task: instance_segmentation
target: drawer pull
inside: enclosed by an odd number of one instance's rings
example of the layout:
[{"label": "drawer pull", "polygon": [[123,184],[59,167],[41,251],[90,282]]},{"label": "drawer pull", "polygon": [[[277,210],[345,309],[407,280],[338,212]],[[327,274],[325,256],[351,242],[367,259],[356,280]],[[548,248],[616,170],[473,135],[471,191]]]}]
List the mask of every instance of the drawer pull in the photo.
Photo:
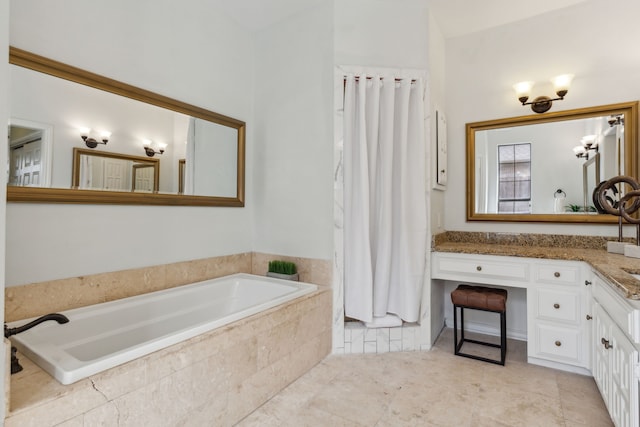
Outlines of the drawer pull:
[{"label": "drawer pull", "polygon": [[605,349],[609,349],[613,347],[612,343],[611,345],[608,339],[607,341],[604,337],[603,339],[602,337],[601,342],[605,348]]},{"label": "drawer pull", "polygon": [[559,278],[561,274],[559,273],[561,272],[555,272],[554,275],[556,278]]},{"label": "drawer pull", "polygon": [[559,347],[563,344],[559,341],[555,341],[555,345],[558,347]]},{"label": "drawer pull", "polygon": [[593,317],[592,316],[587,314],[586,317],[587,320],[592,320]]},{"label": "drawer pull", "polygon": [[481,266],[477,266],[476,269],[478,271],[482,271],[482,267]]},{"label": "drawer pull", "polygon": [[592,284],[592,282],[588,280],[585,280],[585,286],[588,286]]},{"label": "drawer pull", "polygon": [[560,308],[560,304],[556,303],[554,305],[553,303],[553,307],[556,309],[559,309]]}]

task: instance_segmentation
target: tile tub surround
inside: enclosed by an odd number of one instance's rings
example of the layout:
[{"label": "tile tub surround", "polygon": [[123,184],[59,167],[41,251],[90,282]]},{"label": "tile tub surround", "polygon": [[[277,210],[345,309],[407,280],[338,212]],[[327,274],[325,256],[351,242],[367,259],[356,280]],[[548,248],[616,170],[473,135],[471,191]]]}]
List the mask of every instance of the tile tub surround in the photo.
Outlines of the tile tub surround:
[{"label": "tile tub surround", "polygon": [[580,261],[586,262],[615,286],[616,290],[626,298],[635,299],[640,299],[640,282],[628,273],[640,273],[640,259],[626,257],[619,254],[613,254],[606,251],[606,242],[614,238],[587,236],[577,236],[497,233],[453,232],[449,231],[432,237],[432,251],[444,252],[493,255]]},{"label": "tile tub surround", "polygon": [[50,281],[5,288],[5,322],[9,322],[38,316],[49,313],[71,309],[137,295],[237,273],[249,273],[262,275],[266,273],[269,260],[276,259],[292,260],[298,265],[300,272],[300,281],[326,286],[331,284],[331,261],[315,259],[284,257],[280,255],[248,252],[244,253],[113,272]]},{"label": "tile tub surround", "polygon": [[60,424],[68,426],[118,425],[122,426],[233,425],[321,361],[331,351],[331,290],[322,288],[312,294],[271,309],[109,370],[68,386],[63,386],[23,356],[24,371],[11,377],[11,411],[5,421],[5,427],[50,426]]}]

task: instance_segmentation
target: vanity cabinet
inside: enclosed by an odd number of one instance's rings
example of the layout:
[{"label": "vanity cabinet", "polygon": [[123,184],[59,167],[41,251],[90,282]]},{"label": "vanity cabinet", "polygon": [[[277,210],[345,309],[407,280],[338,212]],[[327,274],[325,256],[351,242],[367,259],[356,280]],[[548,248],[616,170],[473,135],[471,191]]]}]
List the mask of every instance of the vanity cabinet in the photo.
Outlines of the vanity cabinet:
[{"label": "vanity cabinet", "polygon": [[590,369],[590,346],[591,316],[589,312],[589,289],[585,283],[586,269],[582,263],[574,262],[544,261],[534,260],[533,265],[533,276],[531,285],[527,292],[528,324],[528,355],[531,363],[539,359],[539,364],[546,364],[544,360]]},{"label": "vanity cabinet", "polygon": [[528,362],[532,363],[585,374],[589,374],[591,367],[591,333],[592,315],[589,303],[590,297],[590,287],[584,283],[590,271],[583,262],[550,260],[517,257],[471,254],[435,252],[432,255],[432,278],[437,279],[505,287],[526,288]]},{"label": "vanity cabinet", "polygon": [[[637,343],[633,342],[628,330],[636,330],[631,321],[638,307],[615,293],[612,287],[599,277],[594,278],[594,295],[593,304],[595,325],[593,335],[593,376],[616,427],[629,426],[638,426],[640,421],[638,387],[640,362],[638,352]],[[628,321],[620,323],[621,319]]]}]

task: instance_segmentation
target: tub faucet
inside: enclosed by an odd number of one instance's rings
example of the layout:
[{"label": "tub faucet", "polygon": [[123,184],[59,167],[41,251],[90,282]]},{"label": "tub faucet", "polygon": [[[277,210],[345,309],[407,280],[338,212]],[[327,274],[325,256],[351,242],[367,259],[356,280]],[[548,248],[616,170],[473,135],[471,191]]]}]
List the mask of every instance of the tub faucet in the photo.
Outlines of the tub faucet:
[{"label": "tub faucet", "polygon": [[[40,317],[22,326],[13,328],[9,328],[5,322],[4,327],[4,337],[8,338],[13,335],[15,335],[30,329],[38,325],[43,322],[50,320],[54,320],[60,324],[68,323],[69,319],[65,315],[57,313],[52,313]],[[16,354],[17,350],[15,346],[11,345],[11,375],[19,372],[23,369],[18,360]]]}]

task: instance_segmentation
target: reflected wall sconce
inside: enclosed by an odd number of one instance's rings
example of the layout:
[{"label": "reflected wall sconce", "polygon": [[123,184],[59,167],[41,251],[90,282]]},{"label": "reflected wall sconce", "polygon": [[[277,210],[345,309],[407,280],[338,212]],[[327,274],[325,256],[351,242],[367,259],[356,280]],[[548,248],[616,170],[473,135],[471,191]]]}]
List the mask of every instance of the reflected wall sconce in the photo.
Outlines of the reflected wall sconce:
[{"label": "reflected wall sconce", "polygon": [[622,114],[617,114],[619,115],[614,115],[610,116],[608,120],[607,120],[610,127],[612,127],[616,125],[624,125],[624,115]]},{"label": "reflected wall sconce", "polygon": [[[150,140],[146,139],[144,140],[143,141],[143,147],[147,156],[152,157],[156,154],[162,155],[164,152],[166,148],[167,144],[159,143],[155,143]],[[158,150],[156,151],[153,147],[154,145],[157,146]]]},{"label": "reflected wall sconce", "polygon": [[563,100],[567,93],[572,80],[574,76],[571,74],[567,74],[563,75],[557,76],[550,80],[553,83],[557,98],[551,98],[547,96],[538,96],[532,101],[528,102],[534,82],[528,81],[517,83],[513,87],[519,100],[523,106],[530,105],[532,110],[537,113],[543,113],[547,111],[551,108],[553,101]]},{"label": "reflected wall sconce", "polygon": [[586,135],[581,140],[581,145],[576,146],[572,149],[577,158],[585,158],[585,161],[589,159],[590,154],[591,150],[598,154],[599,146],[597,140],[597,135]]},{"label": "reflected wall sconce", "polygon": [[96,148],[98,144],[107,144],[111,135],[111,132],[105,131],[100,132],[99,140],[91,136],[92,129],[84,127],[79,129],[81,138],[89,148]]}]

